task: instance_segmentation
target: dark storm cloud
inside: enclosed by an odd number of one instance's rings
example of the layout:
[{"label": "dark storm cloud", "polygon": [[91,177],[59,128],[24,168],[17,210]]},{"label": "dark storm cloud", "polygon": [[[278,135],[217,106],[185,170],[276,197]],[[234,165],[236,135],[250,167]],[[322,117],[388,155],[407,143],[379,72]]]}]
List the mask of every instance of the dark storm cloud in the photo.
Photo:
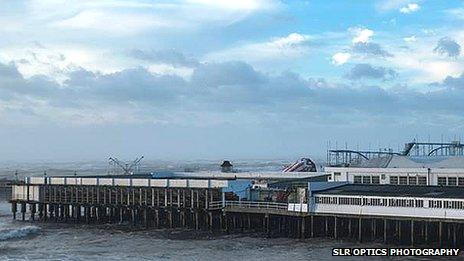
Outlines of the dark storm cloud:
[{"label": "dark storm cloud", "polygon": [[243,85],[256,86],[265,83],[267,80],[265,76],[258,72],[251,66],[248,63],[232,61],[233,62],[215,63],[211,63],[203,64],[194,70],[192,77],[192,84],[200,86],[214,87],[226,85]]},{"label": "dark storm cloud", "polygon": [[187,57],[182,53],[175,50],[170,49],[166,50],[157,50],[147,51],[136,49],[129,51],[129,55],[137,59],[142,60],[158,63],[165,63],[180,66],[195,67],[200,64],[196,59]]},{"label": "dark storm cloud", "polygon": [[181,77],[173,75],[154,75],[142,68],[124,70],[112,74],[95,76],[92,81],[88,82],[84,87],[83,91],[100,98],[104,100],[121,102],[128,101],[136,101],[153,102],[157,104],[169,102],[176,98],[176,93],[182,93],[182,90],[186,83]]},{"label": "dark storm cloud", "polygon": [[352,80],[367,79],[373,79],[390,80],[396,77],[397,73],[392,69],[380,66],[379,67],[373,66],[369,64],[363,63],[359,64],[357,64],[353,66],[349,72],[345,75],[345,77]]},{"label": "dark storm cloud", "polygon": [[[44,101],[53,108],[111,108],[115,106],[119,108],[143,108],[144,116],[159,115],[175,115],[180,111],[196,114],[200,121],[203,114],[213,112],[218,115],[230,112],[238,112],[245,117],[267,117],[272,114],[273,119],[287,121],[294,119],[302,119],[329,122],[331,117],[342,118],[355,114],[357,118],[364,117],[392,117],[400,121],[407,115],[423,115],[440,114],[459,117],[464,113],[464,92],[462,76],[457,78],[449,77],[440,85],[445,86],[439,91],[424,93],[405,87],[401,88],[385,89],[378,86],[366,86],[353,83],[330,83],[323,79],[304,78],[294,73],[283,73],[279,75],[269,75],[258,71],[248,64],[241,62],[200,64],[194,71],[190,81],[174,75],[164,75],[152,74],[142,67],[109,74],[100,74],[81,69],[77,69],[68,74],[69,79],[61,85],[45,77],[23,78],[14,65],[0,65],[0,81],[1,99],[6,102],[16,100],[28,101],[31,97]],[[347,76],[351,79],[371,78],[384,80],[397,75],[393,70],[382,67],[374,67],[368,64],[356,64]],[[33,108],[26,105],[17,110],[35,112]]]},{"label": "dark storm cloud", "polygon": [[357,53],[375,56],[384,57],[391,57],[394,56],[390,53],[384,50],[379,44],[367,42],[366,43],[360,42],[354,44],[352,48],[355,53]]},{"label": "dark storm cloud", "polygon": [[17,69],[14,64],[0,64],[0,89],[3,95],[9,94],[10,95],[17,95],[39,97],[55,97],[60,92],[57,83],[45,77],[41,76],[35,76],[28,79],[25,79]]},{"label": "dark storm cloud", "polygon": [[439,40],[436,47],[435,46],[434,51],[443,55],[446,55],[450,57],[455,58],[459,56],[461,51],[461,46],[454,40],[448,37],[444,37]]}]

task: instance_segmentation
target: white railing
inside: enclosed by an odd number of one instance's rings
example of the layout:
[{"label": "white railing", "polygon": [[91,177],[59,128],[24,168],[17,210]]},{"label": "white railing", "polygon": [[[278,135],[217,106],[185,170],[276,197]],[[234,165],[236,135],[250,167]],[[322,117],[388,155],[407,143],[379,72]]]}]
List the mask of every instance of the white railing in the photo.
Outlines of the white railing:
[{"label": "white railing", "polygon": [[266,202],[246,201],[226,201],[225,204],[225,208],[238,208],[257,209],[278,210],[287,210],[288,208],[288,204],[286,203]]},{"label": "white railing", "polygon": [[208,207],[208,209],[213,210],[222,209],[223,207],[223,201],[211,201],[213,202],[209,202]]},{"label": "white railing", "polygon": [[[375,216],[398,217],[415,217],[426,218],[449,219],[457,219],[464,220],[464,199],[450,198],[445,199],[441,198],[388,197],[362,196],[355,195],[351,196],[342,196],[325,194],[314,196],[320,199],[315,202],[311,211],[316,214],[335,214]],[[339,199],[353,199],[352,203],[347,200],[346,204],[341,204]],[[385,201],[372,202],[373,199],[380,199]],[[429,205],[429,201],[433,201],[435,206]],[[390,200],[396,200],[393,206]],[[400,202],[397,200],[407,200]],[[407,205],[403,203],[407,201]],[[417,203],[420,203],[418,207]]]}]

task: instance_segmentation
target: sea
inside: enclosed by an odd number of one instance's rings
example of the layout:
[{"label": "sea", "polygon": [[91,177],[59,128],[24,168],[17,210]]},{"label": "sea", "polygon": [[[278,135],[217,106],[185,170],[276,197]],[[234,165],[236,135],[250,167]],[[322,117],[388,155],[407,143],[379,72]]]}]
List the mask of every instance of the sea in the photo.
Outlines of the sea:
[{"label": "sea", "polygon": [[[205,231],[201,231],[178,229],[146,229],[135,230],[122,225],[103,225],[65,224],[13,221],[10,210],[10,206],[4,199],[0,199],[0,260],[280,260],[332,260],[341,258],[332,256],[332,248],[361,247],[387,247],[380,243],[370,242],[360,244],[354,241],[317,238],[303,240],[288,238],[268,238],[264,235],[256,234],[235,234],[229,235],[215,234]],[[44,171],[49,175],[71,174],[76,172],[80,175],[88,175],[103,174],[109,171],[108,167],[105,162],[58,163],[40,162],[30,163],[6,162],[0,169],[0,178],[22,178],[26,176],[41,176]],[[217,168],[218,163],[207,161],[185,162],[163,162],[146,162],[141,171],[157,170],[164,171],[170,171],[190,169],[201,170],[209,170]],[[242,161],[235,163],[236,168],[243,170],[278,170],[288,161],[282,160],[265,161],[257,160],[255,161]],[[387,260],[392,259],[387,257],[343,257],[344,260]],[[401,260],[420,260],[417,258],[401,258]]]}]

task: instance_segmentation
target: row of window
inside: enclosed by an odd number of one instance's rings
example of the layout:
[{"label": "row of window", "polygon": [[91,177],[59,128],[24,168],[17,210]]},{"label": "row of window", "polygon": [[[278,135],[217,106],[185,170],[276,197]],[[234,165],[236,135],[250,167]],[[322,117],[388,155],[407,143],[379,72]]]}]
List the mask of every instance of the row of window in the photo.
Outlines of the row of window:
[{"label": "row of window", "polygon": [[[427,185],[427,178],[424,176],[390,176],[389,179],[389,184],[398,185]],[[380,176],[376,175],[355,175],[353,178],[353,182],[359,184],[380,184]]]},{"label": "row of window", "polygon": [[464,177],[438,177],[437,180],[437,184],[443,186],[464,186]]},{"label": "row of window", "polygon": [[[389,184],[396,185],[427,185],[427,176],[389,176]],[[437,185],[442,186],[460,186],[464,187],[464,177],[437,177]],[[355,175],[353,178],[353,182],[357,184],[380,184],[380,175]]]},{"label": "row of window", "polygon": [[379,206],[403,207],[423,207],[423,200],[405,199],[396,199],[392,198],[388,199],[384,198],[385,199],[375,198],[363,198],[337,197],[315,197],[315,203],[326,204],[351,205]]},{"label": "row of window", "polygon": [[[397,207],[409,207],[424,208],[424,200],[416,199],[410,199],[382,198],[364,198],[338,197],[330,197],[325,196],[321,197],[315,197],[315,203],[318,204],[350,205],[367,206],[374,206]],[[440,200],[428,200],[428,204],[429,208],[436,208],[459,209],[464,210],[464,201]]]},{"label": "row of window", "polygon": [[390,176],[389,179],[389,184],[398,185],[427,185],[427,178],[424,176]]},{"label": "row of window", "polygon": [[380,184],[380,177],[377,175],[355,175],[354,178],[354,183],[363,184]]}]

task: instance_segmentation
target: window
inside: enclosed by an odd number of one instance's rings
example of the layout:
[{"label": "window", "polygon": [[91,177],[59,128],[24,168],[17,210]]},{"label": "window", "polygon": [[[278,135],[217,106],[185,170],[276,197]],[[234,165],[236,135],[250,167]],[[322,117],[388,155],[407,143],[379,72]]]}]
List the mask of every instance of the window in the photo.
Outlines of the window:
[{"label": "window", "polygon": [[357,176],[359,175],[355,176],[354,177],[354,183],[362,183],[362,176]]},{"label": "window", "polygon": [[413,176],[409,176],[408,179],[409,185],[417,185],[417,177]]},{"label": "window", "polygon": [[372,183],[375,184],[380,184],[380,180],[379,176],[372,176]]},{"label": "window", "polygon": [[401,176],[399,179],[399,184],[402,185],[407,185],[407,178],[409,178],[405,176]]},{"label": "window", "polygon": [[440,186],[446,186],[447,182],[446,177],[438,177],[437,182],[438,180],[437,184]]},{"label": "window", "polygon": [[457,178],[455,177],[448,177],[448,186],[456,186],[457,184]]},{"label": "window", "polygon": [[458,186],[464,186],[464,177],[459,177],[458,180]]},{"label": "window", "polygon": [[369,176],[362,176],[362,183],[365,184],[370,184],[371,182],[371,177]]},{"label": "window", "polygon": [[396,176],[390,176],[389,179],[390,180],[389,183],[393,185],[398,185],[398,177]]},{"label": "window", "polygon": [[[418,185],[427,185],[427,178],[424,176],[419,176],[418,179]],[[464,180],[463,181],[464,183]]]}]

